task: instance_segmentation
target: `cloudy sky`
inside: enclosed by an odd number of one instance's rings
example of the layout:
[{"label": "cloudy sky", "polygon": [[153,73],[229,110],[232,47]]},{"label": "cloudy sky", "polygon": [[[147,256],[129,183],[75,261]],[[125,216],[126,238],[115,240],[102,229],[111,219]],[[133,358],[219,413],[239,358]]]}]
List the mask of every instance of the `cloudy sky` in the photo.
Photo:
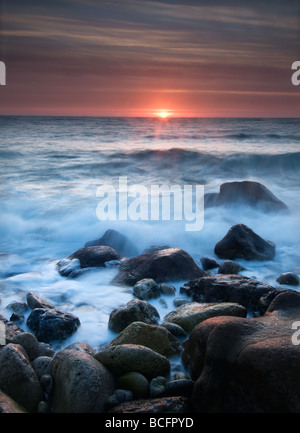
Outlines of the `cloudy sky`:
[{"label": "cloudy sky", "polygon": [[291,85],[291,64],[300,58],[300,0],[123,0],[2,0],[0,24],[0,60],[6,63],[6,86],[0,86],[0,114],[80,115],[105,116],[151,116],[160,111],[165,110],[176,116],[215,117],[300,117],[300,87]]}]

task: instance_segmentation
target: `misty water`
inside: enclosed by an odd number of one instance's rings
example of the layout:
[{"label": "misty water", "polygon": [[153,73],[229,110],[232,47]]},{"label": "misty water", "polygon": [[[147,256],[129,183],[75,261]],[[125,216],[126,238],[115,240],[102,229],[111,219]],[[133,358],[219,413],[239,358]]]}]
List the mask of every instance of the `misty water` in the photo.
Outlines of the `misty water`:
[{"label": "misty water", "polygon": [[[107,229],[115,229],[128,237],[141,252],[151,245],[168,245],[186,250],[201,268],[200,258],[206,256],[219,260],[214,254],[214,247],[233,224],[244,223],[262,237],[276,243],[275,260],[262,262],[237,260],[247,269],[240,273],[278,287],[276,279],[281,273],[289,271],[300,274],[299,248],[300,136],[299,119],[176,119],[36,117],[1,116],[0,121],[1,140],[0,147],[1,198],[0,249],[0,299],[0,313],[8,319],[12,312],[5,307],[13,301],[25,301],[29,290],[51,302],[60,310],[69,312],[79,317],[81,325],[71,337],[64,341],[53,342],[54,348],[58,349],[77,341],[84,341],[96,348],[108,342],[116,335],[107,328],[110,311],[133,299],[132,287],[111,285],[111,281],[118,271],[118,267],[108,267],[86,273],[75,279],[61,277],[56,268],[57,262],[83,247],[87,241],[100,238]],[[116,220],[99,221],[96,212],[100,200],[96,193],[99,186],[106,184],[117,185],[120,176],[126,177],[129,185],[141,185],[148,188],[152,185],[204,185],[204,192],[218,192],[221,183],[238,180],[251,180],[261,182],[289,207],[290,213],[267,213],[242,206],[204,208],[204,225],[200,231],[186,231],[186,221]],[[171,282],[177,289],[176,295],[148,301],[159,310],[162,324],[165,315],[174,308],[174,298],[183,296],[178,290],[187,281]],[[26,317],[21,327],[27,330]]]}]

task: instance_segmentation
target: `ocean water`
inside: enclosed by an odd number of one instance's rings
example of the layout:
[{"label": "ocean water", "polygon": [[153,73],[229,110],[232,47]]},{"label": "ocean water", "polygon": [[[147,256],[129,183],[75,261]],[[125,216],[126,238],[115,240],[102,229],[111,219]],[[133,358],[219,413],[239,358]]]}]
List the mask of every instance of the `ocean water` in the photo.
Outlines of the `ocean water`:
[{"label": "ocean water", "polygon": [[[191,119],[43,117],[1,116],[0,121],[0,299],[0,313],[9,319],[11,312],[6,307],[11,301],[26,301],[26,293],[30,291],[53,302],[59,309],[73,313],[79,317],[81,325],[76,333],[66,341],[52,343],[58,349],[76,341],[85,341],[96,347],[107,342],[116,335],[106,328],[111,311],[133,299],[132,288],[111,285],[118,268],[110,267],[85,274],[77,279],[68,279],[60,276],[56,268],[56,263],[82,247],[88,241],[100,238],[108,228],[116,229],[128,237],[141,252],[150,245],[168,245],[185,249],[200,266],[200,257],[207,256],[214,258],[214,247],[233,224],[244,223],[261,236],[276,243],[276,255],[274,260],[265,262],[240,262],[247,269],[241,273],[276,286],[276,278],[283,272],[291,271],[300,274],[299,246],[300,184],[300,119]],[[261,182],[289,207],[290,213],[268,213],[240,206],[204,209],[204,225],[200,231],[186,231],[185,221],[171,220],[98,220],[97,209],[100,199],[97,195],[98,186],[110,184],[116,186],[120,177],[127,179],[129,185],[138,190],[139,185],[148,188],[152,185],[203,185],[205,192],[218,192],[221,183],[237,180],[251,180]],[[150,301],[158,310],[162,321],[165,315],[174,308],[173,299],[181,295],[178,290],[184,282],[173,282],[177,290],[176,295]],[[24,322],[23,329],[28,330]]]}]

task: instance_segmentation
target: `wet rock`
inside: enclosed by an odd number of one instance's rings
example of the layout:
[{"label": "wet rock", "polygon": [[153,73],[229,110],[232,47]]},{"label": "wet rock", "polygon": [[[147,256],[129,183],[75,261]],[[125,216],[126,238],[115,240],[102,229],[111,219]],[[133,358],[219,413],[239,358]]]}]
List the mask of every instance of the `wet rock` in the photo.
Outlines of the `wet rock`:
[{"label": "wet rock", "polygon": [[48,342],[55,340],[63,340],[72,335],[76,331],[80,324],[78,317],[66,312],[62,312],[58,310],[41,308],[35,308],[30,314],[27,320],[27,324],[30,329],[34,332],[36,337],[39,341]]},{"label": "wet rock", "polygon": [[167,357],[180,352],[181,346],[176,337],[172,334],[163,326],[151,325],[141,322],[134,322],[129,325],[115,338],[109,343],[109,346],[113,346],[123,344],[136,344],[145,346]]},{"label": "wet rock", "polygon": [[158,298],[160,295],[160,290],[158,285],[153,279],[149,278],[146,278],[139,281],[134,285],[133,290],[133,294],[138,298],[144,300],[148,300],[154,298]]},{"label": "wet rock", "polygon": [[135,299],[130,301],[125,305],[118,308],[112,311],[109,317],[108,325],[109,329],[115,332],[120,332],[127,327],[130,323],[138,321],[150,324],[157,324],[160,317],[158,311],[151,304],[146,301]]},{"label": "wet rock", "polygon": [[222,262],[220,266],[219,265],[218,273],[221,274],[237,274],[241,271],[245,270],[245,268],[241,265],[238,263],[231,260],[227,260],[223,262]]},{"label": "wet rock", "polygon": [[34,360],[38,355],[39,351],[39,343],[37,339],[32,333],[28,332],[24,332],[17,335],[13,338],[12,343],[21,345],[25,350],[27,354],[30,361]]},{"label": "wet rock", "polygon": [[221,258],[231,260],[241,258],[247,260],[272,260],[275,255],[275,245],[272,241],[265,240],[258,235],[250,228],[243,224],[236,224],[230,228],[230,229],[223,239],[217,243],[214,250],[216,255]]},{"label": "wet rock", "polygon": [[106,401],[110,395],[112,395],[115,389],[115,382],[114,378],[108,370],[99,362],[93,357],[85,353],[75,350],[68,350],[64,349],[56,354],[52,361],[50,371],[54,381],[54,387],[51,398],[51,402],[54,413],[100,413],[104,411]]},{"label": "wet rock", "polygon": [[17,314],[21,314],[26,313],[28,309],[28,305],[24,302],[12,302],[6,306],[6,308],[11,310],[15,313]]},{"label": "wet rock", "polygon": [[160,292],[162,295],[171,296],[175,294],[176,294],[176,288],[173,286],[169,284],[165,283],[161,283],[160,286]]},{"label": "wet rock", "polygon": [[133,394],[130,390],[120,389],[116,389],[115,391],[108,399],[105,406],[105,412],[106,412],[119,405],[125,402],[128,402],[133,400]]},{"label": "wet rock", "polygon": [[179,281],[199,277],[207,274],[199,268],[189,254],[184,250],[176,248],[172,248],[154,252],[149,254],[143,254],[125,261],[120,266],[119,272],[112,282],[118,284],[134,285],[140,280],[147,278],[152,278],[158,283],[170,281]]},{"label": "wet rock", "polygon": [[123,345],[111,346],[100,352],[96,353],[95,358],[109,369],[115,374],[120,375],[132,371],[138,372],[144,375],[148,379],[161,375],[169,374],[170,368],[170,364],[168,360],[165,356],[159,354],[151,349],[141,345],[129,344],[121,344]]},{"label": "wet rock", "polygon": [[190,399],[181,396],[179,397],[165,397],[149,399],[134,400],[134,401],[122,404],[116,407],[109,411],[109,413],[174,413],[187,413],[191,412],[191,408]]},{"label": "wet rock", "polygon": [[40,383],[41,387],[45,394],[49,395],[48,396],[52,393],[54,384],[53,383],[53,379],[51,375],[49,374],[43,374],[40,378]]},{"label": "wet rock", "polygon": [[204,257],[200,259],[202,267],[204,271],[205,271],[220,267],[219,266],[219,265],[216,261],[216,260],[206,257]]},{"label": "wet rock", "polygon": [[233,182],[227,182],[221,185],[219,193],[212,193],[205,195],[205,207],[215,206],[234,205],[232,204],[248,205],[252,207],[260,209],[265,212],[276,211],[287,211],[288,209],[287,205],[276,197],[268,188],[259,182],[249,181],[237,181]]},{"label": "wet rock", "polygon": [[97,246],[108,246],[116,250],[119,255],[123,257],[131,257],[135,256],[139,254],[138,250],[131,240],[124,235],[117,231],[112,229],[108,229],[100,239],[92,241],[87,242],[84,247]]},{"label": "wet rock", "polygon": [[166,387],[168,380],[163,376],[159,376],[154,378],[153,378],[150,383],[150,396],[152,397],[156,397],[164,395],[166,391]]},{"label": "wet rock", "polygon": [[103,268],[107,262],[120,260],[121,256],[112,248],[108,246],[89,246],[91,247],[82,248],[77,251],[67,258],[62,260],[57,263],[57,267],[59,272],[62,276],[71,277],[75,277],[81,274],[80,269],[95,268]]},{"label": "wet rock", "polygon": [[280,284],[289,285],[295,285],[295,286],[300,284],[300,281],[299,276],[291,272],[286,272],[288,273],[284,273],[279,276],[276,281]]},{"label": "wet rock", "polygon": [[134,399],[142,398],[146,398],[148,396],[149,390],[149,383],[146,377],[140,373],[136,372],[128,372],[118,378],[118,385],[121,389],[130,390],[132,393]]},{"label": "wet rock", "polygon": [[10,317],[10,319],[8,320],[15,322],[16,324],[20,324],[24,323],[25,319],[25,316],[21,314],[15,313],[13,313]]},{"label": "wet rock", "polygon": [[204,305],[200,303],[194,302],[187,304],[181,306],[167,314],[164,318],[165,322],[169,322],[174,323],[180,326],[187,332],[191,332],[194,327],[201,322],[211,317],[220,316],[234,316],[245,317],[247,313],[246,308],[236,303],[224,303],[226,302]]},{"label": "wet rock", "polygon": [[163,328],[164,327],[172,334],[177,338],[182,338],[186,337],[187,333],[182,327],[177,324],[169,322],[166,322],[162,323]]},{"label": "wet rock", "polygon": [[30,309],[41,308],[51,309],[55,309],[55,306],[50,302],[49,301],[42,298],[41,298],[32,292],[28,292],[26,297],[27,303]]},{"label": "wet rock", "polygon": [[193,301],[201,303],[209,302],[230,302],[237,303],[245,307],[248,311],[262,313],[266,310],[269,304],[278,293],[278,290],[273,287],[256,280],[240,275],[225,275],[220,274],[213,276],[200,278],[189,282],[180,288],[180,291],[192,297]]},{"label": "wet rock", "polygon": [[38,378],[31,365],[27,355],[23,347],[17,344],[10,343],[0,350],[0,389],[20,405],[30,412],[36,412],[39,401],[43,399],[43,393]]},{"label": "wet rock", "polygon": [[44,375],[46,375],[50,374],[50,366],[52,361],[52,357],[42,356],[34,359],[32,363],[32,366],[36,374],[39,379]]},{"label": "wet rock", "polygon": [[186,343],[182,358],[185,367],[189,369],[192,379],[196,381],[192,399],[194,410],[198,412],[211,413],[235,412],[246,413],[300,413],[300,407],[299,397],[300,393],[299,361],[300,347],[293,323],[299,320],[300,310],[300,294],[289,289],[281,291],[273,300],[265,314],[259,317],[246,318],[230,317],[217,317],[209,319],[195,327]]},{"label": "wet rock", "polygon": [[180,297],[179,298],[175,298],[173,302],[173,303],[176,308],[180,306],[188,303],[192,301],[191,300],[186,298]]},{"label": "wet rock", "polygon": [[75,342],[77,343],[73,343],[66,347],[66,349],[73,350],[77,350],[81,352],[86,353],[92,356],[96,353],[95,349],[90,345],[88,343],[82,342]]}]

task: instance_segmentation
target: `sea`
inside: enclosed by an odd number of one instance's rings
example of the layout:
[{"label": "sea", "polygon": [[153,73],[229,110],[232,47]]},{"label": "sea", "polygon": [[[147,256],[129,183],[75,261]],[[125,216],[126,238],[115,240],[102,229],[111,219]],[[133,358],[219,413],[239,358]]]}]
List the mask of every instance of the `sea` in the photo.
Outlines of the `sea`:
[{"label": "sea", "polygon": [[[0,116],[0,313],[9,320],[12,313],[8,304],[17,301],[26,302],[26,293],[31,292],[50,301],[60,310],[69,312],[80,318],[81,326],[68,340],[51,342],[56,351],[76,342],[85,342],[97,349],[116,336],[108,327],[109,313],[134,298],[132,287],[116,285],[110,283],[119,270],[117,264],[82,274],[79,278],[64,278],[57,272],[57,262],[83,247],[86,242],[100,238],[108,228],[117,230],[132,241],[140,253],[153,244],[185,249],[201,268],[201,257],[209,257],[221,262],[214,254],[215,244],[223,238],[233,224],[244,223],[262,237],[276,243],[276,257],[271,261],[239,261],[246,269],[240,273],[279,288],[276,278],[283,272],[300,273],[300,119],[224,118],[137,118]],[[140,218],[136,208],[135,217],[99,219],[99,203],[104,199],[99,192],[99,187],[116,188],[121,177],[131,188],[131,201],[142,186],[151,192],[151,185],[177,185],[184,191],[185,186],[201,186],[205,193],[218,192],[221,184],[226,182],[248,180],[260,182],[288,206],[290,212],[266,212],[259,209],[239,205],[203,208],[203,224],[196,230],[186,230],[186,221],[173,218],[172,211],[169,219]],[[166,314],[175,308],[173,299],[186,296],[180,293],[180,288],[186,281],[171,281],[177,294],[148,301],[158,309],[161,324]],[[21,327],[30,332],[26,324],[27,312]],[[179,368],[180,360],[174,359],[175,368]],[[299,287],[279,286],[298,290]]]}]

